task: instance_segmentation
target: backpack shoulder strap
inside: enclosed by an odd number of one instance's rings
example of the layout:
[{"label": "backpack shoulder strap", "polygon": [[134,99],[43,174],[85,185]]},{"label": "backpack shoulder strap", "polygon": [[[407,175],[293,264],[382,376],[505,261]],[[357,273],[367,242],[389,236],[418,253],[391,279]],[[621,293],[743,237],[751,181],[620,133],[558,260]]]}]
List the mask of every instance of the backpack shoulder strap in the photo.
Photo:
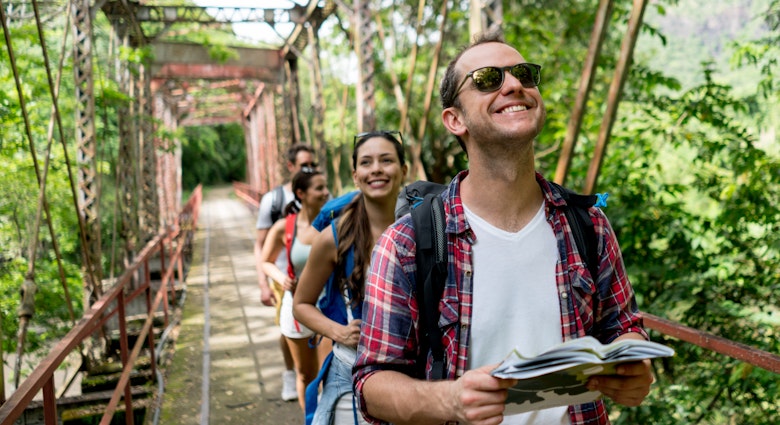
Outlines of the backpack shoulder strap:
[{"label": "backpack shoulder strap", "polygon": [[282,217],[282,213],[284,206],[284,188],[282,184],[273,189],[272,199],[271,216],[273,222],[275,222]]},{"label": "backpack shoulder strap", "polygon": [[599,261],[598,252],[598,241],[593,222],[588,211],[598,200],[597,195],[584,195],[576,193],[553,182],[548,182],[553,190],[558,192],[567,202],[567,207],[563,210],[571,227],[577,248],[590,273],[592,278],[595,282],[598,276]]},{"label": "backpack shoulder strap", "polygon": [[418,320],[419,334],[419,347],[417,363],[417,376],[424,379],[428,354],[429,350],[433,356],[432,371],[432,380],[444,379],[446,372],[445,357],[441,339],[442,335],[438,324],[439,316],[439,304],[447,277],[448,255],[447,239],[445,229],[446,218],[442,199],[438,194],[429,193],[425,195],[421,203],[411,210],[411,216],[415,230],[417,272],[416,273],[416,294],[418,302],[419,316]]},{"label": "backpack shoulder strap", "polygon": [[286,252],[288,263],[287,272],[289,277],[295,279],[295,273],[291,257],[291,250],[297,231],[297,214],[288,214],[285,218],[285,230],[284,237]]}]

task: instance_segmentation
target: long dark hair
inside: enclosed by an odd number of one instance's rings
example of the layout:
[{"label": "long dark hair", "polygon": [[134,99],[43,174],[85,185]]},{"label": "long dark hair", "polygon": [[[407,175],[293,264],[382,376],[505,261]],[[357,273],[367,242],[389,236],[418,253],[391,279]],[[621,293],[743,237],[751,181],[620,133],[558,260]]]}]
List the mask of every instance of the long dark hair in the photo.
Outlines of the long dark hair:
[{"label": "long dark hair", "polygon": [[[346,289],[351,290],[353,306],[362,303],[364,295],[364,281],[374,243],[371,233],[371,228],[368,218],[363,194],[361,193],[352,200],[344,209],[339,220],[337,228],[338,240],[338,259],[335,271],[337,276],[341,276],[339,280],[339,287],[342,292]],[[394,135],[399,133],[384,131],[374,131],[356,136],[352,157],[354,170],[357,165],[357,154],[360,147],[369,139],[376,137],[381,137],[393,143],[401,166],[405,166],[405,154],[403,145]],[[347,279],[345,272],[346,262],[349,251],[354,246],[354,267]]]},{"label": "long dark hair", "polygon": [[283,211],[283,216],[286,216],[290,214],[299,212],[301,208],[301,199],[297,196],[297,190],[307,191],[312,185],[313,178],[318,175],[324,175],[321,171],[312,168],[304,167],[293,176],[291,184],[294,196],[294,200],[286,205]]}]

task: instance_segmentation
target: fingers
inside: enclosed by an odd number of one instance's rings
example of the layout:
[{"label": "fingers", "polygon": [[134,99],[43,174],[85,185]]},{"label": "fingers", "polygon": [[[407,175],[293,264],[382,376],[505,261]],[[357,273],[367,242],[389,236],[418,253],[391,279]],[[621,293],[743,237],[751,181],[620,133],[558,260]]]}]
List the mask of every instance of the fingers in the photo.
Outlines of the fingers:
[{"label": "fingers", "polygon": [[275,295],[274,297],[273,292],[269,289],[265,290],[261,290],[261,303],[266,306],[274,306],[276,302]]},{"label": "fingers", "polygon": [[618,366],[615,375],[608,375],[592,377],[588,382],[587,388],[593,391],[599,391],[616,402],[628,406],[636,406],[640,404],[649,393],[651,385],[654,381],[651,371],[649,359],[641,362],[626,363]]},{"label": "fingers", "polygon": [[344,325],[344,329],[341,343],[348,346],[353,347],[357,347],[360,335],[360,327],[361,319],[354,319],[345,326]]},{"label": "fingers", "polygon": [[458,397],[461,408],[459,414],[462,422],[473,424],[500,424],[503,420],[503,415],[507,393],[506,389],[516,384],[518,380],[510,379],[499,379],[489,375],[496,365],[490,365],[466,372],[458,381],[460,385]]},{"label": "fingers", "polygon": [[285,280],[283,287],[285,291],[289,291],[294,293],[297,285],[297,279],[292,279],[288,277]]}]

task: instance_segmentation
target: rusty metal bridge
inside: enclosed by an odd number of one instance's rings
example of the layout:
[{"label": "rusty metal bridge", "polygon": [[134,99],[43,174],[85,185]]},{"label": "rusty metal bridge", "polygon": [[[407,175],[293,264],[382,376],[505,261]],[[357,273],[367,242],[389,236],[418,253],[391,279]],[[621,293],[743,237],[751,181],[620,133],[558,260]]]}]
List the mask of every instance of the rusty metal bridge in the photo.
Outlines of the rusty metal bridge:
[{"label": "rusty metal bridge", "polygon": [[[101,399],[100,424],[112,423],[118,411],[123,423],[224,423],[301,423],[298,405],[280,401],[277,396],[281,370],[272,311],[259,305],[252,248],[254,211],[260,195],[281,181],[279,149],[302,139],[298,117],[298,60],[316,28],[339,7],[349,9],[358,29],[370,21],[366,2],[356,1],[354,9],[339,1],[316,1],[286,9],[276,8],[161,6],[126,0],[73,0],[65,2],[74,35],[73,58],[79,120],[77,124],[79,215],[84,227],[88,286],[101,286],[99,224],[96,202],[96,133],[93,64],[93,21],[99,13],[111,22],[113,49],[147,47],[155,60],[144,62],[119,61],[115,74],[124,93],[133,101],[118,115],[119,143],[118,173],[131,177],[120,181],[122,234],[127,265],[124,272],[92,302],[83,317],[0,407],[0,425],[43,423],[49,425],[63,423],[76,404],[89,405],[89,397],[69,398],[54,374],[94,337],[107,329],[115,335],[117,359],[115,384],[93,397]],[[173,132],[182,126],[240,123],[244,130],[248,174],[245,183],[204,195],[199,187],[182,206],[181,148],[175,139],[160,137],[160,129]],[[262,23],[271,27],[284,22],[294,27],[281,46],[270,48],[236,47],[237,56],[216,62],[203,45],[164,41],[163,36],[178,24],[221,25],[238,22]],[[780,374],[779,356],[684,326],[646,313],[645,323],[650,329]],[[373,128],[373,96],[370,42],[358,38],[362,53],[358,127]],[[62,2],[0,2],[0,20],[7,22],[61,11]],[[564,180],[586,97],[577,106],[555,180]],[[174,362],[166,379],[159,378],[158,365],[165,360],[169,332],[180,332]],[[631,52],[616,70],[615,97],[608,103],[615,106]],[[500,10],[500,1],[487,1],[484,13],[488,25]],[[136,377],[143,374],[158,385],[136,384]],[[600,162],[595,161],[588,180],[594,185]],[[595,65],[589,59],[582,74],[584,83]],[[604,36],[601,20],[594,29],[594,41]],[[611,8],[611,1],[601,1],[600,19]],[[638,9],[631,22],[635,31],[642,14]]]}]

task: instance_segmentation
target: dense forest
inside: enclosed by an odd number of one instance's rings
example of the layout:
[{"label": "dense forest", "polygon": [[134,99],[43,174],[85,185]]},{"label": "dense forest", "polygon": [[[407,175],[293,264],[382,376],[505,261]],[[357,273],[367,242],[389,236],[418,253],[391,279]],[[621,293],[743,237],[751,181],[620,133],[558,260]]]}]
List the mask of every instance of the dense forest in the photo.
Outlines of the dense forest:
[{"label": "dense forest", "polygon": [[[780,0],[655,0],[648,5],[596,190],[609,193],[607,213],[617,234],[641,310],[773,353],[780,352],[780,80],[776,77],[780,55]],[[34,251],[38,291],[29,348],[43,350],[71,323],[63,289],[68,287],[78,316],[81,310],[81,259],[73,201],[68,184],[68,166],[60,144],[47,145],[52,104],[38,31],[33,22],[10,22],[0,58],[0,279],[3,351],[14,352],[19,290]],[[376,0],[375,16],[376,118],[378,128],[397,129],[401,120],[399,104],[409,104],[408,120],[402,129],[407,145],[421,147],[420,161],[429,180],[445,181],[467,165],[467,158],[439,122],[437,92],[426,92],[432,65],[437,83],[449,58],[468,41],[468,0],[390,1]],[[654,365],[658,380],[647,400],[638,408],[609,407],[614,424],[780,424],[780,380],[776,374],[653,332],[651,338],[673,347],[678,355]],[[528,60],[543,65],[540,89],[548,110],[547,124],[536,145],[538,170],[552,180],[573,107],[599,1],[593,0],[520,0],[503,2],[503,34]],[[322,103],[310,94],[318,91],[309,47],[300,61],[302,126],[322,127],[322,140],[304,140],[324,149],[334,190],[348,189],[346,153],[356,130],[353,30],[347,13],[339,8],[319,30],[318,56],[322,64]],[[100,197],[106,276],[116,267],[113,255],[117,137],[116,113],[126,100],[111,75],[114,60],[144,61],[144,49],[109,50],[110,26],[97,14],[95,31],[99,151]],[[174,136],[183,143],[183,178],[185,186],[225,184],[244,177],[243,135],[239,125],[180,129]],[[567,185],[581,191],[606,108],[606,101],[631,9],[631,1],[615,2]],[[41,225],[37,251],[29,249],[40,195],[30,146],[40,158],[50,158],[46,194],[62,260],[59,264],[52,252],[52,235]],[[227,47],[239,43],[229,27],[204,29],[190,24],[169,38]],[[72,147],[74,94],[71,63],[65,58],[59,100],[68,145]],[[44,33],[50,62],[57,64],[67,36],[62,12],[49,14]],[[27,118],[21,107],[11,63],[21,71]],[[321,109],[322,123],[313,121]]]}]

